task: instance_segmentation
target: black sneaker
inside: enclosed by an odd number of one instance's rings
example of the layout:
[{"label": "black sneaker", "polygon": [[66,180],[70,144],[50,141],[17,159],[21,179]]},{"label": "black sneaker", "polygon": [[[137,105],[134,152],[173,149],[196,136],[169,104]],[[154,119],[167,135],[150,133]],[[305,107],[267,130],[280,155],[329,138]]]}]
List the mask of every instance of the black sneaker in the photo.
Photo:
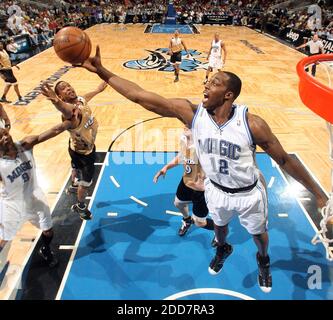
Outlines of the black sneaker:
[{"label": "black sneaker", "polygon": [[177,76],[176,75],[174,82],[178,82],[179,81],[179,77]]},{"label": "black sneaker", "polygon": [[58,263],[58,260],[55,255],[50,249],[49,247],[43,246],[39,249],[38,253],[44,260],[50,268],[51,268],[55,267]]},{"label": "black sneaker", "polygon": [[215,237],[216,236],[214,236],[211,242],[211,246],[214,248],[216,248],[218,245],[218,243]]},{"label": "black sneaker", "polygon": [[178,231],[178,235],[180,236],[184,236],[187,232],[193,222],[192,218],[191,217],[189,218],[184,220],[183,218],[182,220],[182,224],[179,230]]},{"label": "black sneaker", "polygon": [[72,205],[71,210],[79,214],[80,218],[83,220],[91,220],[92,218],[92,214],[88,209],[86,204],[84,207],[85,208],[81,208],[77,202],[76,204]]},{"label": "black sneaker", "polygon": [[6,99],[7,98],[2,97],[0,100],[0,102],[6,103],[10,103],[13,102]]},{"label": "black sneaker", "polygon": [[225,261],[229,255],[233,252],[233,247],[229,244],[226,243],[222,246],[217,246],[216,253],[215,257],[212,259],[209,266],[208,271],[211,275],[217,275],[221,270]]},{"label": "black sneaker", "polygon": [[271,291],[272,287],[272,277],[270,271],[270,260],[269,256],[268,256],[264,258],[260,257],[260,256],[258,252],[256,256],[259,271],[258,278],[258,283],[260,287],[260,288],[263,292],[268,293]]}]

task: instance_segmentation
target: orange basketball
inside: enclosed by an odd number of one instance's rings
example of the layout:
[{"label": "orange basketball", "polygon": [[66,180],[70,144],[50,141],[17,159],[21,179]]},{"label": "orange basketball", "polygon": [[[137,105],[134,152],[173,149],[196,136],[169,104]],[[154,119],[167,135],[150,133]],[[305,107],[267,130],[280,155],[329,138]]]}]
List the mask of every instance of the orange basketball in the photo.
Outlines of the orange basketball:
[{"label": "orange basketball", "polygon": [[85,32],[78,28],[74,27],[63,27],[55,36],[53,42],[53,46],[56,53],[60,59],[71,64],[79,64],[85,61],[90,55],[92,46],[91,47],[91,42],[88,36]]}]

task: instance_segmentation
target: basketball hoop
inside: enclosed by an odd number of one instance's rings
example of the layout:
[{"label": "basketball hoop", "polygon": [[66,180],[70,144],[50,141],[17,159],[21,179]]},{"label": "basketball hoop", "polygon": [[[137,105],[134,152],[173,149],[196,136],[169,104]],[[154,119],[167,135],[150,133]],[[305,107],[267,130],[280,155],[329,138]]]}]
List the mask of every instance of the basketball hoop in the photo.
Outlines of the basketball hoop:
[{"label": "basketball hoop", "polygon": [[327,121],[327,126],[329,133],[329,153],[332,164],[331,174],[332,188],[332,192],[326,205],[321,211],[322,219],[320,223],[320,228],[321,228],[312,240],[312,244],[323,243],[326,250],[326,258],[331,261],[333,261],[333,247],[329,245],[333,243],[333,239],[327,238],[328,227],[333,221],[333,89],[329,87],[333,87],[329,74],[329,86],[324,85],[306,72],[305,68],[311,64],[330,61],[333,62],[333,54],[322,54],[307,57],[301,60],[296,67],[299,78],[299,94],[302,101],[308,108]]}]

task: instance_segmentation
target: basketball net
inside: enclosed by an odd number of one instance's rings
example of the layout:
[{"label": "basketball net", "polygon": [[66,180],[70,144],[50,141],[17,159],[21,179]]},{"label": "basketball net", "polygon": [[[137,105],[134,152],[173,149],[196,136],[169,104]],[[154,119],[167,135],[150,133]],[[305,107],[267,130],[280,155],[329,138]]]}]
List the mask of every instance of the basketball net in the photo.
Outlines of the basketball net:
[{"label": "basketball net", "polygon": [[322,217],[320,224],[320,229],[312,240],[312,244],[323,243],[326,249],[326,257],[329,261],[333,261],[333,247],[330,247],[330,244],[333,243],[333,239],[329,239],[327,236],[328,228],[329,225],[333,226],[333,167],[333,124],[327,122],[327,126],[329,133],[329,154],[331,162],[331,181],[332,185],[331,188],[331,192],[329,196],[329,200],[327,201],[326,206],[322,208],[320,212]]}]

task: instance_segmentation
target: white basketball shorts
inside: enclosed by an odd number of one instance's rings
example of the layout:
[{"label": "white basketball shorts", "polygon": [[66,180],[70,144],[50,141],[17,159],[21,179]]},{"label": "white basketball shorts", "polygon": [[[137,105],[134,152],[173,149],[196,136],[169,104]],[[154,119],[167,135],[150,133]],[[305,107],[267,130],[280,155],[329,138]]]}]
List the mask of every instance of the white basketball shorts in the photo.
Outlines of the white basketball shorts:
[{"label": "white basketball shorts", "polygon": [[52,221],[49,207],[45,196],[41,190],[39,189],[34,191],[33,196],[29,199],[25,201],[21,200],[13,201],[0,200],[0,239],[7,241],[12,241],[18,231],[25,222],[29,221],[35,226],[43,231],[49,230],[52,226]]},{"label": "white basketball shorts", "polygon": [[209,67],[213,69],[221,69],[223,68],[223,64],[220,55],[219,57],[213,56],[215,55],[210,55],[209,60]]},{"label": "white basketball shorts", "polygon": [[219,189],[211,183],[209,179],[205,179],[205,197],[209,211],[215,224],[219,226],[224,226],[228,224],[235,215],[238,215],[241,224],[250,234],[255,235],[261,234],[267,231],[268,217],[268,207],[266,190],[259,178],[257,185],[252,190],[233,194],[227,193]]}]

